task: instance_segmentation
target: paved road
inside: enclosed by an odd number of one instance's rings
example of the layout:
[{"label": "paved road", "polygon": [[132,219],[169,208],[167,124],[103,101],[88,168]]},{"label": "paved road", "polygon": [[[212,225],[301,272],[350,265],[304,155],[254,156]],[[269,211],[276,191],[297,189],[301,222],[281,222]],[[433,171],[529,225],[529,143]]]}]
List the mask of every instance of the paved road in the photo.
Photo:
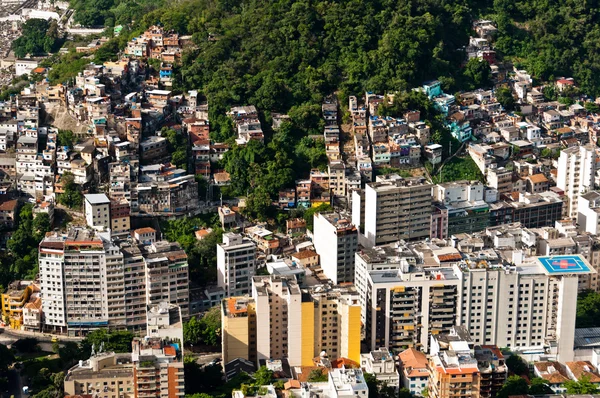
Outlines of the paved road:
[{"label": "paved road", "polygon": [[19,371],[15,369],[11,369],[8,376],[9,378],[9,387],[8,391],[2,392],[1,396],[4,398],[9,398],[12,396],[16,398],[28,397],[28,395],[22,392],[22,380],[20,376]]},{"label": "paved road", "polygon": [[210,353],[212,354],[208,354],[200,355],[198,356],[196,362],[201,365],[205,365],[210,363],[213,360],[221,357],[221,353]]},{"label": "paved road", "polygon": [[76,337],[60,335],[54,335],[46,333],[32,332],[28,332],[24,331],[5,328],[3,332],[1,332],[0,336],[4,335],[5,336],[14,340],[21,338],[31,337],[35,337],[38,341],[43,342],[51,342],[52,338],[56,337],[60,341],[71,341],[78,342],[84,339],[81,337]]}]

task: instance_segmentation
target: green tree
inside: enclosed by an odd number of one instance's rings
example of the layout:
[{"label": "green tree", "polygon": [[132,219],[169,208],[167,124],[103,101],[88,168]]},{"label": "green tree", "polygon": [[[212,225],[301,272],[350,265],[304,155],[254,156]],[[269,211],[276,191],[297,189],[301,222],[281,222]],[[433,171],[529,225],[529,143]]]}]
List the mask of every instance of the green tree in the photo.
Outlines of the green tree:
[{"label": "green tree", "polygon": [[272,383],[271,382],[273,378],[273,371],[269,369],[265,366],[261,366],[254,374],[253,376],[255,380],[255,385],[258,386],[268,385]]},{"label": "green tree", "polygon": [[36,240],[41,241],[47,232],[51,230],[50,218],[48,213],[38,213],[33,220],[32,225],[32,231],[34,236]]},{"label": "green tree", "polygon": [[584,105],[585,110],[591,113],[599,113],[600,111],[600,105],[599,107],[596,103],[590,102],[585,102]]},{"label": "green tree", "polygon": [[600,294],[590,290],[579,293],[577,300],[577,304],[576,327],[581,328],[597,327],[600,326]]},{"label": "green tree", "polygon": [[9,350],[7,346],[0,344],[0,374],[7,371],[9,366],[14,362],[15,358],[14,359],[14,354]]},{"label": "green tree", "polygon": [[467,83],[472,89],[477,88],[485,88],[490,87],[492,83],[492,79],[490,65],[486,60],[482,60],[476,57],[469,59],[464,69],[463,75]]},{"label": "green tree", "polygon": [[511,89],[506,87],[501,87],[496,90],[496,98],[501,105],[508,111],[514,110],[515,104],[515,100],[512,93]]},{"label": "green tree", "polygon": [[564,383],[564,386],[568,395],[585,395],[598,394],[599,390],[596,384],[591,383],[589,377],[583,375],[578,381],[574,380],[569,380]]},{"label": "green tree", "polygon": [[198,321],[196,317],[191,317],[189,321],[184,323],[183,332],[184,342],[188,344],[194,344],[198,343],[201,339],[202,335],[202,324]]},{"label": "green tree", "polygon": [[398,393],[397,398],[412,398],[413,396],[411,393],[409,389],[404,387],[405,388],[400,388],[400,389]]},{"label": "green tree", "polygon": [[551,84],[549,85],[545,85],[542,90],[544,97],[547,101],[555,101],[558,97],[558,90],[556,86],[556,85]]},{"label": "green tree", "polygon": [[306,222],[307,228],[308,229],[312,231],[313,230],[314,222],[314,215],[317,213],[331,211],[332,207],[328,204],[322,204],[316,207],[312,207],[308,209],[304,212],[303,217]]},{"label": "green tree", "polygon": [[244,212],[253,218],[260,220],[265,220],[268,212],[272,205],[272,200],[268,192],[264,188],[260,187],[251,192],[246,201],[246,206]]},{"label": "green tree", "polygon": [[63,146],[72,149],[74,144],[76,143],[76,138],[74,133],[70,130],[59,130],[57,136],[57,141],[59,146]]},{"label": "green tree", "polygon": [[221,342],[220,338],[221,334],[221,312],[219,306],[215,306],[204,314],[204,316],[200,319],[200,323],[202,327],[201,337],[203,342],[208,345],[215,346],[219,346]]},{"label": "green tree", "polygon": [[23,24],[21,29],[22,33],[21,36],[12,42],[12,48],[18,58],[24,57],[28,54],[33,55],[45,54],[54,50],[59,41],[57,36],[58,30],[53,26],[49,33],[51,25],[47,20],[33,18],[28,20]]},{"label": "green tree", "polygon": [[515,354],[508,356],[505,362],[510,371],[516,375],[524,375],[528,374],[529,370],[527,364],[523,361],[521,357]]},{"label": "green tree", "polygon": [[21,353],[31,353],[36,352],[40,350],[40,348],[38,344],[38,340],[35,338],[29,337],[27,338],[22,338],[16,341],[13,345],[14,348]]},{"label": "green tree", "polygon": [[310,371],[308,378],[309,383],[310,382],[323,382],[328,380],[328,376],[323,371],[323,369],[319,368]]},{"label": "green tree", "polygon": [[[65,342],[62,347],[59,347],[57,352],[61,360],[68,364],[72,363],[77,360],[86,359],[81,355],[78,344],[74,342]],[[53,352],[54,350],[54,344],[53,346]]]},{"label": "green tree", "polygon": [[124,353],[131,352],[132,348],[131,346],[134,336],[130,331],[114,331],[110,332],[105,329],[97,329],[87,334],[88,335],[80,342],[80,349],[84,358],[91,356],[92,346],[97,353],[103,345],[104,352],[109,352]]},{"label": "green tree", "polygon": [[529,389],[529,395],[543,395],[554,394],[554,392],[545,379],[537,377],[531,378]]},{"label": "green tree", "polygon": [[514,395],[525,395],[528,393],[529,387],[526,380],[519,376],[515,375],[509,377],[505,383],[499,391],[497,395],[498,398],[507,398]]},{"label": "green tree", "polygon": [[63,185],[63,193],[58,196],[58,202],[72,209],[80,209],[83,204],[83,195],[81,192],[80,188],[74,181],[74,176],[69,172],[65,172],[62,176],[61,181]]}]

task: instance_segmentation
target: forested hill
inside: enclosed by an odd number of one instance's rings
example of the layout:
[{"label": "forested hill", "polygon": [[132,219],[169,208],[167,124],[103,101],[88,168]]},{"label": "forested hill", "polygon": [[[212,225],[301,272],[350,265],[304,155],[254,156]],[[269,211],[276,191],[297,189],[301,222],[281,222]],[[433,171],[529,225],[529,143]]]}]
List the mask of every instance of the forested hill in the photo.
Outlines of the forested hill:
[{"label": "forested hill", "polygon": [[201,88],[208,94],[214,113],[231,104],[252,103],[264,110],[287,111],[290,106],[307,102],[318,103],[322,95],[338,89],[344,94],[361,92],[365,90],[381,91],[419,85],[426,79],[441,78],[447,89],[467,88],[459,66],[465,58],[461,48],[467,44],[472,19],[481,17],[494,19],[500,28],[495,45],[500,56],[511,58],[541,80],[550,80],[558,76],[573,76],[586,93],[600,95],[600,0],[277,0],[71,0],[78,23],[110,26],[134,21],[144,27],[157,23],[194,37],[198,49],[186,56],[182,70],[183,88]]},{"label": "forested hill", "polygon": [[511,56],[539,80],[549,80],[561,76],[573,76],[584,92],[596,96],[600,95],[600,1],[593,0],[494,0],[494,18],[498,24],[499,34],[496,44],[496,50],[507,56]]},{"label": "forested hill", "polygon": [[228,0],[192,0],[168,5],[144,16],[143,25],[157,23],[185,34],[193,34],[197,49],[185,56],[181,73],[183,86],[203,88],[215,113],[221,113],[227,105],[249,103],[263,110],[286,111],[293,105],[308,102],[319,103],[323,95],[338,89],[343,93],[358,93],[368,90],[376,91],[395,90],[420,84],[425,80],[442,76],[455,77],[465,56],[460,49],[468,42],[472,18],[477,16],[481,6],[476,0],[445,1],[441,0],[341,0],[335,1],[313,0],[256,0],[252,1]]}]

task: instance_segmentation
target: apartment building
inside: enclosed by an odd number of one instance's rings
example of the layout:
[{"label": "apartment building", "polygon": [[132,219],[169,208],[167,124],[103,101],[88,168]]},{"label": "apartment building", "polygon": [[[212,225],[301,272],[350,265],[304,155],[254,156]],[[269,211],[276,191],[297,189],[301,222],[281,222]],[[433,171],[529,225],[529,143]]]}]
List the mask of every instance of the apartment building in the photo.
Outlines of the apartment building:
[{"label": "apartment building", "polygon": [[188,316],[189,302],[187,256],[177,243],[159,242],[140,248],[128,242],[113,243],[108,233],[93,232],[79,228],[73,228],[65,235],[55,234],[44,239],[39,246],[40,284],[46,328],[71,335],[83,335],[92,330],[102,327],[137,330],[145,329],[147,306],[166,301],[180,306],[184,317]]},{"label": "apartment building", "polygon": [[[432,185],[426,182],[424,178],[403,178],[396,175],[388,175],[386,176],[378,176],[376,182],[367,184],[365,190],[365,208],[364,235],[368,244],[372,246],[395,242],[399,240],[415,240],[428,238],[430,233],[430,222],[432,211]],[[353,220],[354,225],[360,225],[358,220]]]},{"label": "apartment building", "polygon": [[494,345],[524,352],[544,354],[546,350],[557,355],[560,361],[573,361],[573,349],[575,313],[578,285],[578,275],[589,274],[596,272],[580,254],[568,256],[538,257],[528,262],[513,266],[492,265],[485,261],[479,261],[454,265],[455,273],[461,281],[461,293],[462,301],[458,307],[458,324],[463,325],[468,329],[474,342],[481,345]]},{"label": "apartment building", "polygon": [[[304,293],[302,302],[303,308],[303,333],[316,335],[311,354],[308,349],[311,347],[303,342],[302,363],[305,367],[311,360],[325,351],[330,359],[347,358],[360,363],[360,343],[361,335],[359,294],[353,287],[331,287],[326,285],[307,290],[308,296]],[[314,322],[310,323],[311,313],[311,307],[314,311]]]},{"label": "apartment building", "polygon": [[409,348],[398,354],[400,365],[399,363],[402,385],[403,387],[408,389],[414,395],[421,395],[426,388],[429,380],[428,362],[426,354],[413,348]]},{"label": "apartment building", "polygon": [[110,199],[104,194],[86,194],[84,197],[84,211],[87,225],[98,230],[110,230],[111,226],[110,210],[111,206]]},{"label": "apartment building", "polygon": [[304,291],[300,289],[294,277],[276,276],[253,276],[252,296],[232,297],[224,299],[221,304],[222,320],[222,337],[223,357],[225,363],[237,358],[243,358],[256,363],[262,359],[276,359],[287,358],[291,366],[313,366],[313,359],[325,351],[330,361],[343,357],[360,362],[360,310],[357,293],[353,288],[334,287],[322,285]]},{"label": "apartment building", "polygon": [[248,239],[242,237],[242,235],[233,233],[225,233],[223,236],[223,243],[217,246],[217,254],[218,286],[224,289],[226,296],[241,296],[251,293],[251,281],[256,269],[256,244]]},{"label": "apartment building", "polygon": [[477,181],[457,181],[442,184],[438,184],[433,187],[434,207],[432,218],[431,237],[446,239],[450,236],[462,233],[470,233],[483,230],[489,225],[489,206],[484,200],[485,186]]},{"label": "apartment building", "polygon": [[504,168],[487,168],[487,178],[488,186],[496,189],[499,194],[512,192],[512,171]]},{"label": "apartment building", "polygon": [[221,335],[223,359],[223,363],[226,364],[235,359],[240,358],[248,360],[254,363],[257,363],[256,350],[256,309],[254,300],[246,296],[244,297],[232,297],[224,299],[221,303],[221,308],[222,330]]},{"label": "apartment building", "polygon": [[297,387],[293,387],[288,390],[290,398],[319,397],[366,397],[370,394],[362,370],[358,369],[334,368],[329,371],[327,375],[327,381],[319,382],[303,383]]},{"label": "apartment building", "polygon": [[40,243],[39,257],[41,290],[43,301],[43,309],[46,316],[46,325],[64,332],[68,326],[69,333],[83,333],[95,328],[108,326],[108,306],[106,276],[107,275],[105,251],[103,239],[82,229],[71,229],[66,237],[55,237],[47,238]]},{"label": "apartment building", "polygon": [[118,354],[112,353],[99,353],[71,368],[67,373],[64,380],[64,393],[69,396],[94,395],[102,396],[110,398],[135,398],[134,390],[133,367],[131,360],[131,354]]},{"label": "apartment building", "polygon": [[[431,387],[441,396],[461,396],[468,395],[484,398],[495,397],[503,386],[507,379],[508,369],[504,361],[504,357],[496,345],[475,345],[466,328],[457,326],[446,334],[432,336],[430,351],[431,358],[436,366],[429,366],[430,379],[437,379],[437,385]],[[463,379],[452,382],[447,390],[447,373],[450,379]],[[469,390],[469,383],[476,383],[474,390]],[[464,373],[461,364],[465,364],[468,370]],[[477,379],[469,380],[472,376],[477,376]]]},{"label": "apartment building", "polygon": [[314,216],[314,228],[313,241],[316,252],[320,255],[322,269],[326,277],[331,280],[333,284],[337,284],[345,282],[354,282],[354,258],[358,245],[358,230],[349,220],[338,213],[316,213]]},{"label": "apartment building", "polygon": [[125,241],[119,243],[120,249],[123,255],[125,296],[125,311],[127,328],[134,331],[140,331],[146,328],[146,314],[147,310],[146,291],[146,274],[144,258],[141,249],[135,244]]},{"label": "apartment building", "polygon": [[149,182],[139,183],[136,187],[132,188],[132,197],[136,197],[138,200],[132,200],[131,206],[133,211],[145,212],[151,214],[161,214],[184,213],[198,208],[198,187],[193,175],[184,175],[167,181]]},{"label": "apartment building", "polygon": [[158,241],[150,245],[146,245],[141,248],[144,259],[145,269],[146,300],[147,304],[158,304],[165,301],[179,306],[181,310],[182,318],[187,319],[189,315],[189,279],[187,255],[177,242]]},{"label": "apartment building", "polygon": [[481,380],[477,360],[473,357],[468,342],[452,340],[448,342],[448,349],[440,350],[432,344],[436,349],[432,350],[429,360],[429,381],[427,389],[429,397],[436,398],[456,398],[467,397],[476,398],[480,397],[480,386]]},{"label": "apartment building", "polygon": [[558,160],[557,187],[565,192],[565,194],[568,198],[568,216],[576,219],[578,215],[578,203],[579,195],[594,189],[594,183],[596,171],[597,154],[595,145],[589,144],[584,146],[576,146],[564,149],[561,153]]},{"label": "apartment building", "polygon": [[588,232],[597,236],[600,231],[600,191],[591,191],[579,196],[578,201],[578,207],[577,222],[580,232]]},{"label": "apartment building", "polygon": [[383,271],[372,271],[368,273],[366,294],[363,300],[366,304],[365,309],[365,334],[367,347],[372,350],[387,346],[395,354],[413,346],[427,351],[430,335],[448,332],[456,323],[457,317],[456,310],[459,300],[459,280],[451,269],[445,268],[430,270],[404,264],[400,269]]},{"label": "apartment building", "polygon": [[363,248],[355,254],[355,286],[359,294],[359,301],[361,308],[361,323],[366,324],[367,293],[368,285],[367,281],[369,272],[374,271],[388,271],[393,272],[401,268],[406,269],[417,264],[417,259],[415,254],[406,248],[398,245],[386,245],[370,248]]},{"label": "apartment building", "polygon": [[184,396],[183,358],[183,334],[181,313],[177,306],[166,303],[162,303],[156,306],[151,306],[148,311],[148,334],[143,338],[136,337],[132,342],[132,353],[118,354],[111,352],[102,352],[102,347],[95,347],[89,360],[81,361],[67,372],[64,382],[64,392],[68,395],[89,395],[116,398],[175,398]]},{"label": "apartment building", "polygon": [[297,343],[302,339],[302,331],[301,318],[292,314],[302,314],[302,296],[299,286],[294,278],[285,278],[273,276],[253,276],[252,281],[252,296],[256,304],[256,332],[257,360],[275,358],[288,358],[290,364],[301,364],[302,345]]},{"label": "apartment building", "polygon": [[110,209],[111,235],[124,235],[128,234],[131,228],[130,225],[130,207],[129,203],[124,197],[119,200],[111,200]]}]

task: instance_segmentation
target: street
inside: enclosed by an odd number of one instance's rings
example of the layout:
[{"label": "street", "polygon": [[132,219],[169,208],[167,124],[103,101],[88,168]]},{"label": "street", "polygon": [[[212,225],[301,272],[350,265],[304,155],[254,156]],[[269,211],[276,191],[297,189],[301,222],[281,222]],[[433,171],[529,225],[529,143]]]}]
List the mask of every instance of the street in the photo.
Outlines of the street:
[{"label": "street", "polygon": [[221,353],[212,353],[210,354],[198,355],[196,362],[201,365],[203,366],[208,364],[212,361],[216,359],[221,357]]}]

